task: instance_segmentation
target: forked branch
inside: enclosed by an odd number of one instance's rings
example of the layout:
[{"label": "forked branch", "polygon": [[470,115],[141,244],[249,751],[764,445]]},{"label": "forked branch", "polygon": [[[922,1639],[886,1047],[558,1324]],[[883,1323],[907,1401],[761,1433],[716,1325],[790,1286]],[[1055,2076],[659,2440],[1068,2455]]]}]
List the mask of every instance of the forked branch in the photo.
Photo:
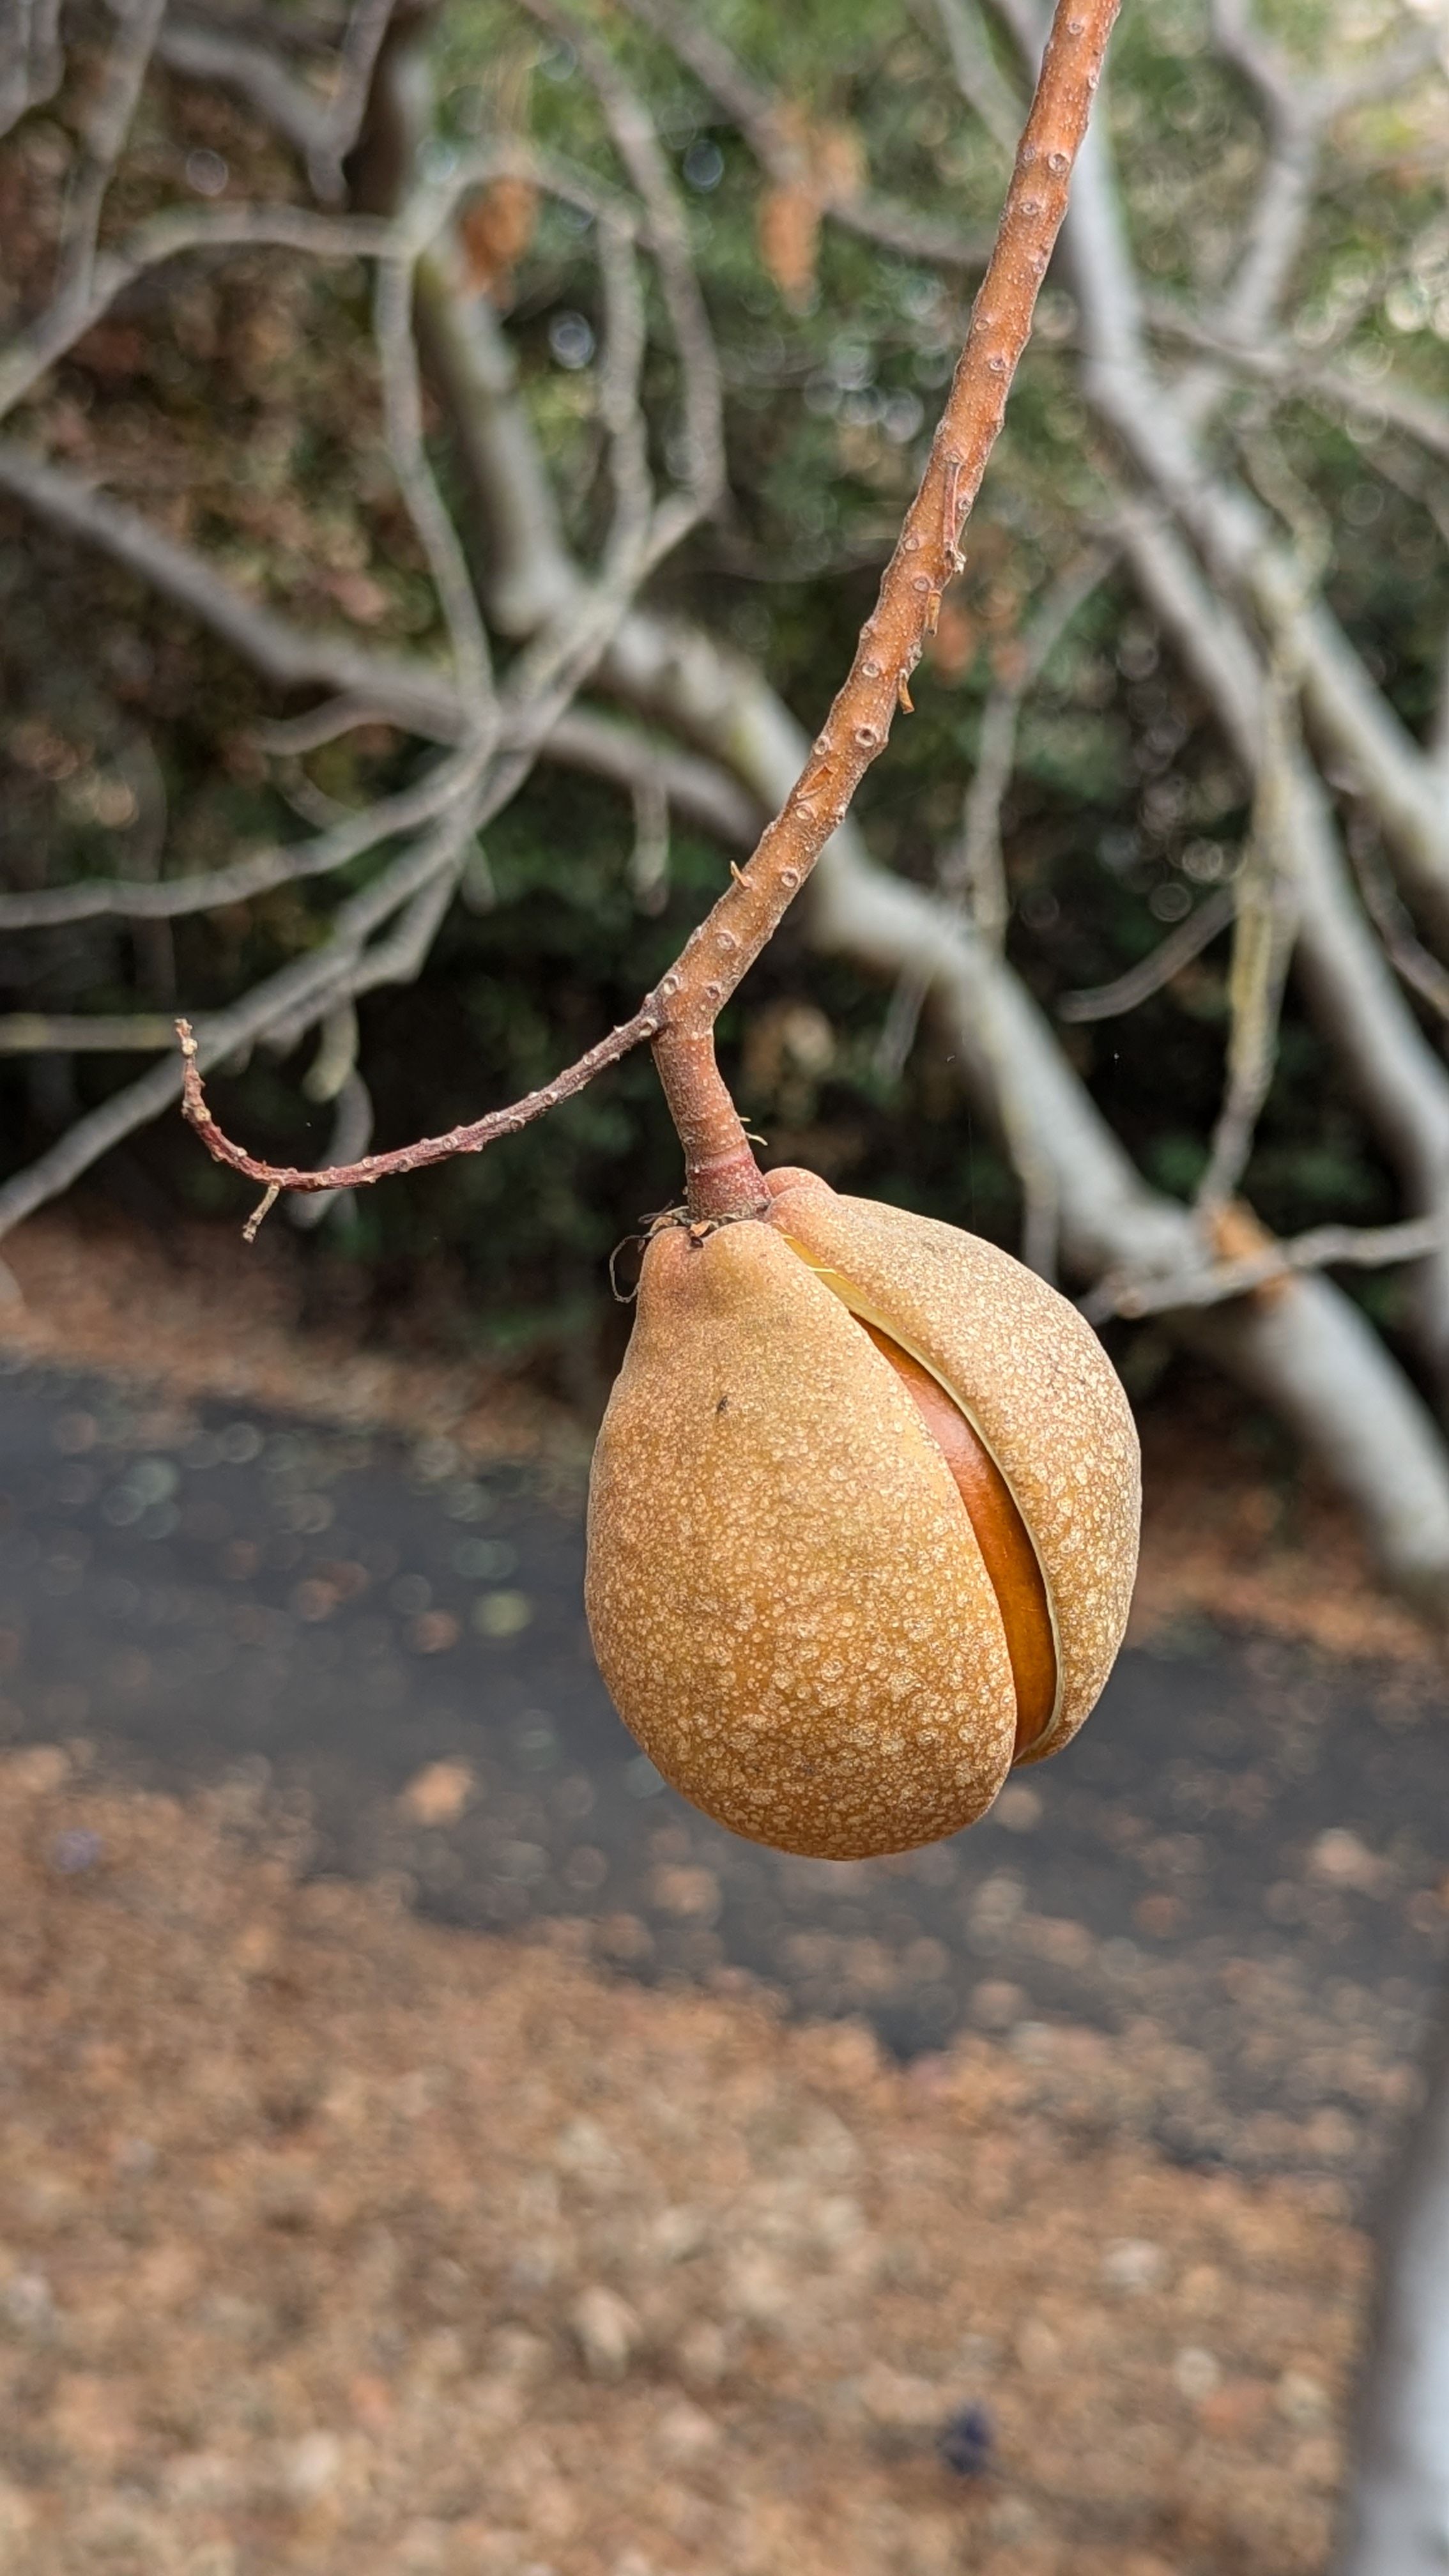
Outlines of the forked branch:
[{"label": "forked branch", "polygon": [[910,709],[909,680],[936,625],[944,592],[961,565],[960,540],[1004,416],[1009,387],[1029,336],[1036,300],[1066,208],[1070,172],[1082,140],[1119,0],[1059,0],[989,262],[925,471],[859,640],[852,666],[798,779],[754,851],[636,1015],[545,1088],[466,1127],[345,1166],[309,1172],[266,1164],[226,1139],[207,1108],[191,1041],[186,1066],[184,1112],[214,1157],[275,1191],[358,1186],[481,1147],[522,1127],[637,1044],[652,1039],[661,1078],[685,1147],[692,1211],[722,1219],[758,1206],[763,1187],[749,1144],[714,1064],[713,1030],[720,1011],[768,941],[847,810],[865,772],[886,746],[896,711]]}]

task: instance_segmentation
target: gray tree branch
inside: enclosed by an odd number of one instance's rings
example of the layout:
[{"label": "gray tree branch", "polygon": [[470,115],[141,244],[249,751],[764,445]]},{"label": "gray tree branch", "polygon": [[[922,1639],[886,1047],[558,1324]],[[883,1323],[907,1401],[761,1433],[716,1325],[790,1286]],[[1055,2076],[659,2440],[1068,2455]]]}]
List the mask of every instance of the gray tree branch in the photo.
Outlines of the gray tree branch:
[{"label": "gray tree branch", "polygon": [[178,543],[68,469],[48,463],[12,442],[0,442],[0,487],[59,530],[96,547],[230,645],[253,668],[283,690],[321,689],[385,712],[393,721],[434,741],[456,741],[463,728],[462,708],[453,682],[421,660],[395,658],[301,626],[250,599],[192,549]]},{"label": "gray tree branch", "polygon": [[[675,0],[624,0],[624,6],[668,47],[737,126],[762,170],[777,186],[798,183],[804,175],[799,152],[780,117],[778,101],[756,83],[716,33],[701,23],[697,12]],[[823,210],[844,229],[903,255],[946,268],[974,272],[984,265],[990,243],[921,217],[911,209],[866,188],[838,189],[827,194]],[[1022,117],[1017,111],[1004,146],[1013,154]]]},{"label": "gray tree branch", "polygon": [[[1266,533],[1257,503],[1220,483],[1145,350],[1141,303],[1100,126],[1088,137],[1066,230],[1086,338],[1084,381],[1091,400],[1179,517],[1248,591],[1278,651],[1300,672],[1309,717],[1333,622],[1317,603],[1305,606],[1302,569]],[[1400,993],[1346,871],[1326,785],[1306,756],[1294,759],[1290,835],[1296,851],[1301,891],[1300,972],[1312,1009],[1401,1175],[1412,1209],[1430,1216],[1449,1208],[1449,1076]],[[1263,766],[1263,654],[1227,598],[1210,587],[1189,550],[1142,505],[1125,504],[1118,521],[1139,581],[1215,705],[1229,740],[1252,776]],[[1449,1388],[1449,1258],[1441,1251],[1427,1260],[1418,1279],[1418,1335],[1441,1384]],[[1362,669],[1344,644],[1343,659]]]},{"label": "gray tree branch", "polygon": [[1440,2576],[1449,2558],[1449,2024],[1436,2035],[1429,2066],[1427,2098],[1392,2184],[1373,2313],[1361,2373],[1354,2452],[1334,2576]]},{"label": "gray tree branch", "polygon": [[61,83],[63,56],[60,40],[60,0],[12,0],[12,6],[0,20],[0,136],[8,132],[27,111],[52,96]]}]

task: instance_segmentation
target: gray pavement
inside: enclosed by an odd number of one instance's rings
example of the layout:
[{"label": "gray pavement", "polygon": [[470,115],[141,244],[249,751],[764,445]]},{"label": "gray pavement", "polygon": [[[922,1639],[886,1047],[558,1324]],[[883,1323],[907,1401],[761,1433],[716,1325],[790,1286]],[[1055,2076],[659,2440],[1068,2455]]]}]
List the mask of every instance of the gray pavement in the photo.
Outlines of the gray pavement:
[{"label": "gray pavement", "polygon": [[1412,2097],[1411,2061],[1449,1943],[1449,1733],[1436,1684],[1246,1634],[1184,1633],[1157,1652],[1127,1652],[1089,1729],[1059,1761],[1022,1775],[985,1824],[950,1844],[883,1864],[796,1862],[743,1844],[693,1813],[665,1787],[615,1718],[594,1668],[582,1616],[579,1503],[516,1467],[471,1474],[448,1445],[333,1432],[215,1405],[171,1407],[95,1378],[0,1358],[0,1741],[68,1741],[109,1775],[171,1786],[228,1780],[307,1826],[314,1869],[403,1876],[423,1909],[492,1932],[543,1928],[632,1974],[728,1986],[746,1975],[792,2010],[865,2015],[898,2054],[935,2052],[965,2025],[1000,2033],[1031,2065],[1055,2064],[1086,2125],[1128,2115],[1184,2160],[1373,2174]]}]

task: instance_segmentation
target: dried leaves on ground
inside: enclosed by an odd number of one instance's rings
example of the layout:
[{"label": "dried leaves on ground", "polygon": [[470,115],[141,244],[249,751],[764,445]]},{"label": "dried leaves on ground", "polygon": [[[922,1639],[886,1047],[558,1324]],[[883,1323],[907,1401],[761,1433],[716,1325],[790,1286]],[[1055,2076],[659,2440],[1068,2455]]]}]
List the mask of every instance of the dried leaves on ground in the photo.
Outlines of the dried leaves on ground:
[{"label": "dried leaves on ground", "polygon": [[901,2071],[857,2025],[787,2029],[751,1998],[648,1991],[600,1977],[559,1950],[442,1931],[407,1917],[390,1891],[301,1878],[305,1838],[242,1777],[190,1803],[96,1787],[62,1748],[32,1746],[0,1764],[0,2555],[9,2576],[285,2576],[715,2576],[1301,2576],[1325,2564],[1345,2381],[1365,2279],[1364,2248],[1321,2188],[1186,2171],[1044,2110],[1029,2069],[982,2036]]},{"label": "dried leaves on ground", "polygon": [[[583,1465],[587,1439],[572,1415],[476,1355],[440,1356],[437,1315],[416,1304],[396,1318],[389,1339],[364,1338],[344,1303],[325,1321],[302,1310],[324,1303],[297,1247],[279,1227],[249,1249],[236,1228],[182,1221],[164,1238],[124,1219],[63,1209],[32,1218],[4,1248],[10,1294],[0,1278],[0,1341],[35,1355],[108,1370],[176,1397],[218,1396],[330,1423],[391,1428],[415,1437],[444,1431],[473,1458],[537,1456]],[[455,1339],[470,1319],[452,1314]]]}]

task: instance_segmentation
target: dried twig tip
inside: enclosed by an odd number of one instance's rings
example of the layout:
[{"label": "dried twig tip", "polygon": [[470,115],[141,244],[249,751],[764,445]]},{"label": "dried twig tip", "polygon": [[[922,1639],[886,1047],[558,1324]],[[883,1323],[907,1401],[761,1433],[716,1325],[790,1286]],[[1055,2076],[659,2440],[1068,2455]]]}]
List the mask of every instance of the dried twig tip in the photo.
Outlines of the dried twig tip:
[{"label": "dried twig tip", "polygon": [[280,1194],[280,1185],[274,1182],[269,1184],[261,1201],[243,1226],[243,1240],[249,1244],[254,1243],[261,1225]]},{"label": "dried twig tip", "polygon": [[197,1043],[191,1023],[179,1018],[175,1024],[183,1061],[182,1115],[194,1126],[200,1127],[212,1124],[211,1114],[205,1103],[197,1061]]}]

